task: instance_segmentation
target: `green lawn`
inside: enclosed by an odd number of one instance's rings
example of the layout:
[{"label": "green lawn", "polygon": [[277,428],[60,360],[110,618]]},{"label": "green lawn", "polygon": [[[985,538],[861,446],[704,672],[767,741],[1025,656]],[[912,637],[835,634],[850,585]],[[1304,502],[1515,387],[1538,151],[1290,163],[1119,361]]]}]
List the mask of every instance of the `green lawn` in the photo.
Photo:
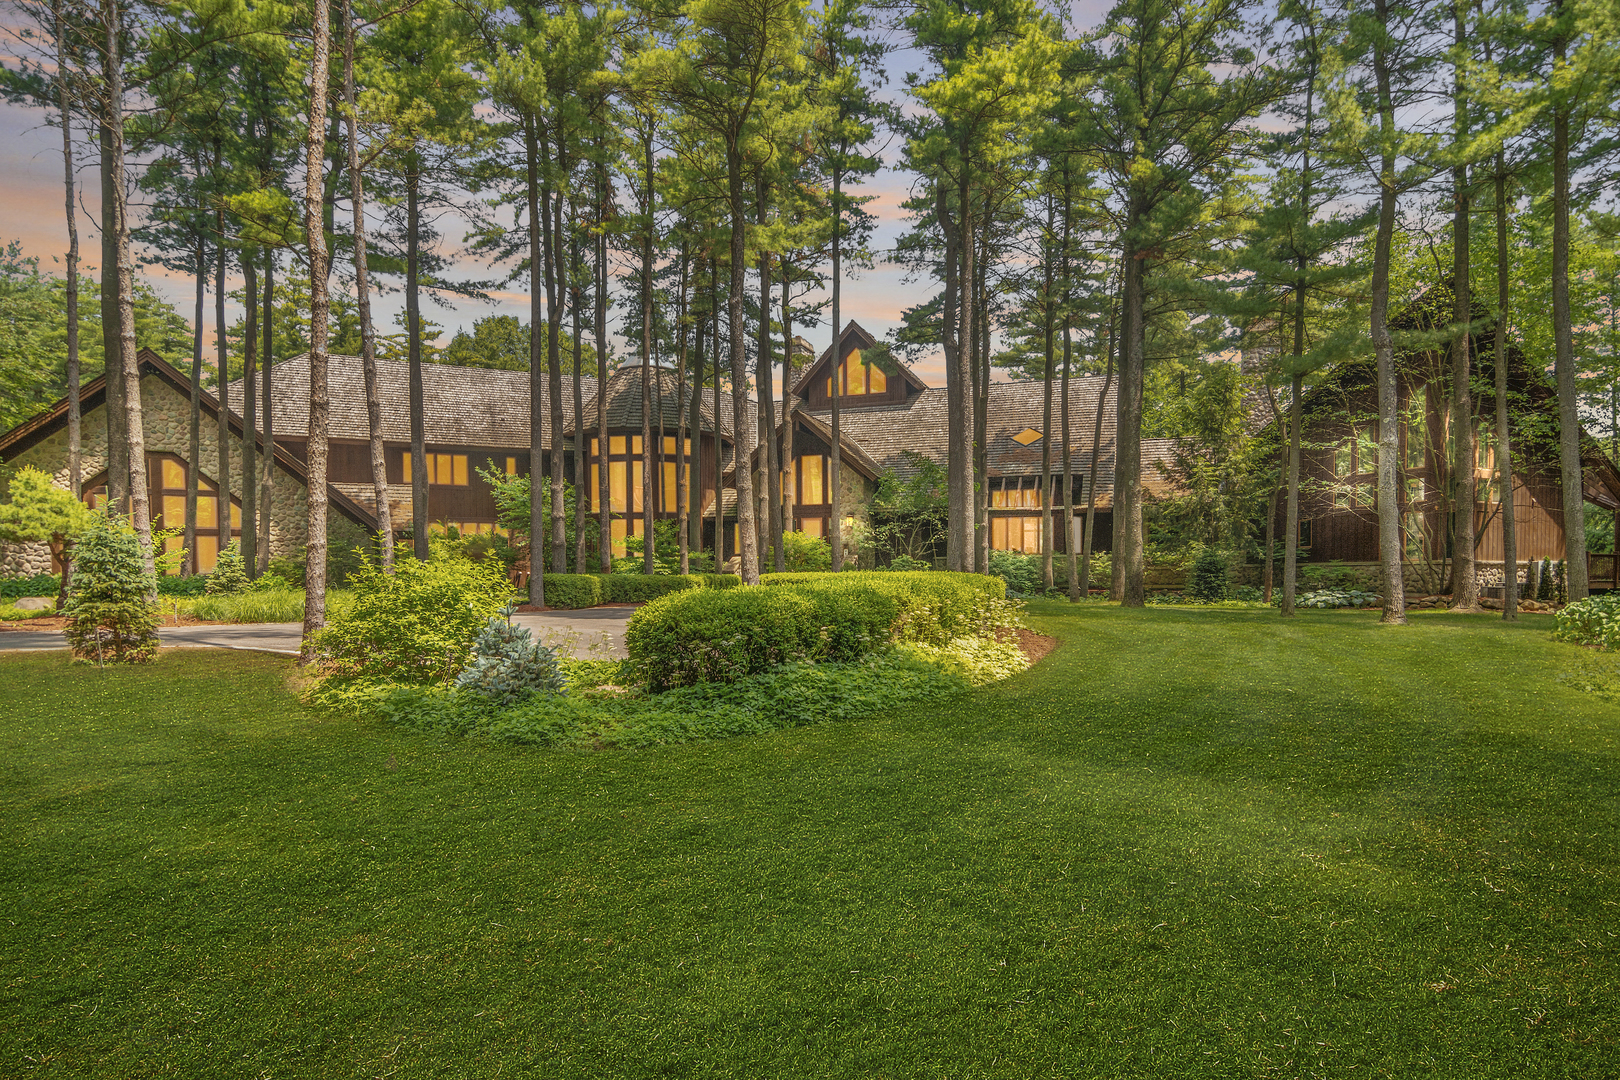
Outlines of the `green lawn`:
[{"label": "green lawn", "polygon": [[946,707],[670,750],[578,753],[495,747],[311,717],[294,704],[285,661],[251,654],[170,651],[148,670],[69,669],[61,654],[4,655],[0,763],[0,1076],[162,1076],[1601,1077],[1620,1072],[1620,709],[1558,682],[1581,650],[1548,641],[1552,621],[1425,616],[1406,629],[1378,628],[1375,614],[1308,612],[1287,626],[1267,611],[1119,610],[1039,602],[1032,623],[1064,644],[1034,671]]}]

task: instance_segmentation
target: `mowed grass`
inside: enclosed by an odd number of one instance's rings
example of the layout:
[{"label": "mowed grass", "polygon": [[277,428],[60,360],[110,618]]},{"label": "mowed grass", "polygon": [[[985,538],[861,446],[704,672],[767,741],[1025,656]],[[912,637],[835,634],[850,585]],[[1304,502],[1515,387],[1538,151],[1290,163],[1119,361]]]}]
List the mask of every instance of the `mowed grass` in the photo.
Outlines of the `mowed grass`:
[{"label": "mowed grass", "polygon": [[1041,602],[1031,623],[1064,643],[1033,671],[946,707],[652,752],[569,753],[490,746],[314,717],[295,704],[286,661],[252,654],[171,650],[147,670],[69,669],[60,653],[0,656],[6,694],[0,753],[0,1076],[449,1077],[1602,1077],[1620,1075],[1620,710],[1559,683],[1580,650],[1548,641],[1551,620],[1419,616],[1408,629],[1378,628],[1375,614],[1309,612],[1287,625],[1267,611],[1124,610]]}]

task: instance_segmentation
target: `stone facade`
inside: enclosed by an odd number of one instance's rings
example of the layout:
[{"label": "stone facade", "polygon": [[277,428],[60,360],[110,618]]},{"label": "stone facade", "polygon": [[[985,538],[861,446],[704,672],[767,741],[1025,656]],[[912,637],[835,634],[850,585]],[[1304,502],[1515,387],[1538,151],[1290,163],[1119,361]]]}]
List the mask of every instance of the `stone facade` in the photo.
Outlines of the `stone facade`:
[{"label": "stone facade", "polygon": [[[145,442],[149,453],[171,453],[185,460],[189,452],[190,400],[157,374],[147,374],[141,382]],[[306,486],[280,466],[274,479],[269,547],[272,557],[300,555],[306,545],[308,498]],[[33,466],[47,472],[65,489],[68,485],[66,427],[53,432],[6,463],[13,467]],[[81,422],[81,475],[88,481],[107,467],[107,435],[105,404],[86,411]],[[0,575],[28,575],[50,572],[50,554],[45,544],[0,545]],[[218,479],[218,420],[205,414],[200,428],[201,472],[211,479]],[[240,500],[242,489],[242,439],[232,432],[227,444],[230,457],[230,493]],[[350,532],[363,539],[364,531],[337,513],[329,513],[329,540],[354,544]]]}]

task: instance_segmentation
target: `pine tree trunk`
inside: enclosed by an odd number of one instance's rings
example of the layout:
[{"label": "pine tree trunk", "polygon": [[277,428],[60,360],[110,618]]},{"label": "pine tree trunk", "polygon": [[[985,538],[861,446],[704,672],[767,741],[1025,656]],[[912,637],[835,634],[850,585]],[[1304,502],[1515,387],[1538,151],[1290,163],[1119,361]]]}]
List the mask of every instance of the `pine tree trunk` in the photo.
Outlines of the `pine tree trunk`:
[{"label": "pine tree trunk", "polygon": [[688,436],[686,378],[689,359],[688,348],[688,287],[689,255],[687,245],[683,239],[680,254],[680,286],[677,317],[678,337],[676,353],[677,397],[676,405],[677,423],[675,450],[675,481],[676,531],[678,546],[679,573],[683,575],[690,574],[690,548],[688,532],[688,516],[689,502],[685,495],[688,485],[688,467],[687,440]]},{"label": "pine tree trunk", "polygon": [[193,575],[202,572],[197,558],[197,508],[201,459],[201,418],[200,403],[203,361],[203,328],[207,280],[207,260],[203,237],[200,231],[196,237],[196,246],[194,254],[195,299],[193,333],[193,356],[190,384],[187,481],[184,532],[184,543],[189,570]]},{"label": "pine tree trunk", "polygon": [[607,361],[607,242],[605,225],[608,209],[606,168],[598,145],[596,166],[597,222],[599,226],[595,242],[595,315],[594,336],[597,353],[598,386],[597,403],[597,452],[593,455],[598,464],[597,500],[599,536],[599,564],[601,572],[608,573],[612,566],[610,483],[608,460],[607,397],[608,384]]},{"label": "pine tree trunk", "polygon": [[108,74],[106,91],[111,107],[109,111],[117,122],[114,132],[110,180],[114,184],[112,228],[118,273],[116,307],[119,357],[125,415],[123,432],[128,466],[128,491],[130,514],[148,574],[154,573],[150,496],[145,456],[144,427],[134,316],[134,266],[130,238],[130,226],[124,161],[125,147],[123,127],[123,66],[118,50],[122,18],[115,0],[107,0],[107,8],[111,13],[108,23]]},{"label": "pine tree trunk", "polygon": [[[1373,47],[1382,151],[1380,166],[1380,203],[1371,286],[1370,334],[1376,358],[1379,417],[1379,443],[1377,497],[1379,544],[1383,599],[1382,623],[1402,624],[1406,623],[1400,497],[1397,484],[1399,469],[1399,407],[1392,335],[1388,326],[1391,249],[1397,203],[1394,144],[1394,117],[1388,61],[1380,38]],[[1388,28],[1387,0],[1374,0],[1379,24]]]},{"label": "pine tree trunk", "polygon": [[[1508,257],[1508,235],[1505,156],[1499,150],[1495,164],[1495,215],[1498,295],[1495,324],[1493,328],[1494,350],[1495,419],[1497,436],[1497,464],[1501,505],[1503,548],[1503,620],[1516,622],[1518,599],[1516,533],[1509,405],[1507,339],[1510,272]],[[1615,556],[1620,560],[1620,548]]]},{"label": "pine tree trunk", "polygon": [[[116,149],[121,145],[122,103],[115,104],[112,90],[119,61],[115,40],[119,17],[117,0],[102,0],[102,13],[111,46],[103,52],[103,97],[99,104],[100,175],[102,202],[100,310],[105,371],[107,434],[107,502],[117,513],[128,512],[130,459],[128,451],[127,416],[119,310],[121,266],[119,262],[116,223],[118,208],[116,194],[122,183],[121,175],[115,180]],[[114,118],[121,129],[115,135]]]},{"label": "pine tree trunk", "polygon": [[[563,387],[561,370],[560,335],[563,316],[563,298],[567,290],[566,250],[563,233],[563,190],[547,191],[543,199],[548,215],[547,273],[548,300],[547,365],[550,431],[551,540],[553,572],[561,574],[568,572],[567,559],[565,483],[565,445],[562,438],[564,428]],[[559,131],[557,163],[560,177],[568,177],[569,169],[566,147],[562,143],[563,135]]]},{"label": "pine tree trunk", "polygon": [[[654,244],[655,210],[653,137],[650,125],[643,137],[645,180],[645,199],[644,203],[645,227],[642,238],[641,305],[642,310],[641,373],[642,482],[641,487],[643,544],[643,574],[654,573],[655,541],[653,533],[653,495],[654,447],[652,441],[651,408],[651,369],[652,357]],[[746,461],[739,459],[739,469],[746,469]]]},{"label": "pine tree trunk", "polygon": [[[76,214],[76,187],[70,102],[64,41],[68,32],[63,19],[62,0],[56,0],[54,7],[55,36],[57,49],[57,86],[62,129],[66,223],[69,241],[65,262],[66,372],[69,489],[76,500],[82,496],[82,423],[80,389],[80,360],[78,319],[79,283],[78,277],[79,243]],[[64,589],[71,572],[71,560],[64,563]]]},{"label": "pine tree trunk", "polygon": [[363,176],[360,163],[355,78],[355,48],[352,0],[342,0],[342,18],[344,29],[344,94],[347,131],[347,160],[353,216],[354,262],[358,311],[362,342],[362,360],[377,537],[381,553],[381,567],[386,574],[393,571],[394,546],[383,435],[374,323],[371,309]]},{"label": "pine tree trunk", "polygon": [[[1113,566],[1122,604],[1129,607],[1142,607],[1145,597],[1142,509],[1140,495],[1141,471],[1141,391],[1144,375],[1145,351],[1145,300],[1141,253],[1133,240],[1127,240],[1123,253],[1122,314],[1122,350],[1118,391],[1113,522]],[[1134,194],[1128,212],[1127,237],[1134,237],[1141,226],[1142,215]]]},{"label": "pine tree trunk", "polygon": [[[1571,105],[1561,97],[1553,103],[1552,296],[1556,378],[1559,418],[1559,451],[1565,543],[1566,590],[1568,602],[1575,603],[1588,597],[1583,478],[1580,442],[1581,436],[1572,333],[1572,317],[1569,291],[1570,207],[1570,149]],[[1554,51],[1560,64],[1566,60],[1567,48],[1566,30],[1558,28]],[[1564,16],[1563,0],[1556,0],[1554,7],[1560,19]]]},{"label": "pine tree trunk", "polygon": [[[1299,544],[1300,482],[1300,435],[1302,420],[1302,376],[1297,372],[1291,377],[1289,413],[1286,490],[1286,512],[1283,593],[1279,610],[1283,617],[1294,617],[1297,586],[1297,552]],[[1303,340],[1303,307],[1296,312],[1296,355]]]},{"label": "pine tree trunk", "polygon": [[689,468],[693,474],[682,498],[684,537],[689,554],[694,551],[701,555],[703,548],[702,526],[703,506],[701,443],[701,399],[703,394],[706,327],[707,316],[699,315],[694,324],[694,346],[691,395],[687,407],[686,423],[692,445]]},{"label": "pine tree trunk", "polygon": [[843,569],[842,531],[841,434],[841,400],[845,383],[841,342],[842,336],[841,309],[841,243],[842,239],[841,168],[834,167],[833,172],[833,228],[831,283],[831,317],[832,327],[831,382],[832,390],[830,396],[832,441],[829,454],[829,517],[827,534],[831,549],[831,568],[834,573]]},{"label": "pine tree trunk", "polygon": [[[793,367],[794,339],[792,331],[791,292],[792,276],[784,259],[782,284],[781,317],[783,332],[783,430],[779,471],[795,478],[794,455],[795,404],[793,400],[794,371]],[[796,501],[795,482],[791,479],[783,479],[780,512],[781,518],[776,569],[780,573],[786,569],[783,532],[793,531],[793,514]]]},{"label": "pine tree trunk", "polygon": [[723,447],[721,439],[721,422],[722,410],[720,396],[722,381],[722,361],[718,277],[718,260],[711,262],[711,294],[714,298],[713,365],[714,467],[716,484],[714,503],[715,522],[714,531],[714,548],[717,571],[723,570],[725,562],[725,547],[723,529]]},{"label": "pine tree trunk", "polygon": [[[223,209],[218,209],[215,221],[216,235],[221,238],[215,250],[216,397],[218,404],[216,435],[216,463],[218,551],[223,552],[232,541],[232,522],[230,494],[229,396],[228,351],[225,306],[227,255],[223,241],[225,226]],[[215,156],[215,170],[222,168],[222,154],[216,141]]]},{"label": "pine tree trunk", "polygon": [[533,116],[525,116],[523,120],[526,152],[526,192],[528,212],[530,284],[530,416],[530,500],[528,558],[530,603],[537,607],[544,607],[544,540],[546,524],[544,513],[543,488],[545,473],[544,441],[545,436],[544,395],[546,369],[540,330],[543,320],[543,245],[545,231],[539,174],[541,150]]},{"label": "pine tree trunk", "polygon": [[728,342],[731,372],[734,433],[734,477],[737,496],[738,538],[737,543],[742,580],[745,585],[759,585],[753,481],[749,465],[750,449],[745,442],[748,377],[745,351],[743,293],[746,254],[745,217],[741,147],[735,142],[727,148],[727,171],[730,218],[730,254],[728,302]]},{"label": "pine tree trunk", "polygon": [[263,452],[264,456],[262,491],[260,506],[262,543],[259,553],[259,571],[261,575],[267,572],[271,553],[272,537],[275,449],[273,418],[272,352],[275,255],[273,250],[267,249],[265,271],[263,344],[264,372],[262,391]]},{"label": "pine tree trunk", "polygon": [[304,221],[309,255],[311,301],[310,305],[309,402],[306,461],[308,481],[306,563],[306,596],[301,659],[307,664],[315,660],[314,634],[325,626],[327,571],[327,497],[329,392],[328,381],[329,257],[324,229],[323,180],[330,51],[329,6],[324,2],[315,5],[312,21],[312,52],[305,161]]},{"label": "pine tree trunk", "polygon": [[[1097,484],[1100,464],[1101,436],[1107,396],[1114,383],[1116,338],[1115,326],[1119,304],[1117,300],[1110,307],[1108,346],[1105,361],[1105,380],[1098,398],[1097,410],[1095,415],[1091,458],[1086,486],[1087,502],[1083,539],[1084,549],[1081,557],[1080,584],[1078,591],[1072,591],[1070,599],[1083,599],[1089,597],[1089,573],[1094,546]],[[1069,354],[1068,327],[1066,326],[1064,368],[1067,381],[1069,368]],[[1065,446],[1068,442],[1067,428],[1065,428]],[[1115,501],[1115,521],[1119,517]],[[1067,402],[1067,386],[1063,393]]]},{"label": "pine tree trunk", "polygon": [[1051,246],[1054,210],[1052,200],[1048,195],[1043,264],[1043,290],[1042,301],[1044,328],[1043,403],[1041,497],[1042,516],[1041,525],[1041,543],[1043,588],[1050,592],[1055,586],[1052,481],[1052,417],[1055,347],[1054,276]]},{"label": "pine tree trunk", "polygon": [[[586,508],[589,493],[585,461],[585,419],[582,382],[583,350],[582,325],[582,292],[576,275],[569,295],[572,314],[573,346],[574,350],[572,387],[574,412],[573,467],[575,496],[574,513],[575,539],[574,568],[576,573],[587,573]],[[578,202],[571,202],[571,226],[569,240],[571,269],[578,275],[582,272],[583,264],[579,247]]]},{"label": "pine tree trunk", "polygon": [[242,540],[241,553],[245,572],[251,578],[257,578],[256,459],[256,438],[258,313],[256,268],[251,250],[244,250],[240,259],[244,277],[244,292],[246,315],[244,324],[243,353],[244,358],[241,487],[242,517]]},{"label": "pine tree trunk", "polygon": [[[765,528],[761,529],[761,566],[765,547],[772,549],[776,562],[784,559],[780,512],[781,490],[773,383],[774,366],[772,354],[771,317],[771,259],[769,253],[762,251],[758,255],[760,284],[759,305],[760,314],[756,363],[756,381],[759,391],[760,436],[763,446],[760,465],[764,472],[767,509]],[[765,186],[762,182],[759,186],[758,217],[762,228],[766,223],[765,200]]]},{"label": "pine tree trunk", "polygon": [[[1451,345],[1453,477],[1454,536],[1453,553],[1453,609],[1468,611],[1480,611],[1475,559],[1476,529],[1476,437],[1471,390],[1472,300],[1470,250],[1471,195],[1469,190],[1467,165],[1461,162],[1453,168],[1454,225],[1453,316],[1457,334]],[[1456,70],[1454,110],[1458,146],[1468,138],[1468,103],[1462,66]],[[1454,4],[1454,43],[1461,50],[1468,46],[1462,3]]]},{"label": "pine tree trunk", "polygon": [[419,284],[420,220],[420,162],[414,150],[407,155],[406,200],[407,207],[406,266],[406,311],[410,416],[413,550],[417,559],[424,562],[429,558],[430,484],[425,447],[424,393],[421,348],[421,326]]}]

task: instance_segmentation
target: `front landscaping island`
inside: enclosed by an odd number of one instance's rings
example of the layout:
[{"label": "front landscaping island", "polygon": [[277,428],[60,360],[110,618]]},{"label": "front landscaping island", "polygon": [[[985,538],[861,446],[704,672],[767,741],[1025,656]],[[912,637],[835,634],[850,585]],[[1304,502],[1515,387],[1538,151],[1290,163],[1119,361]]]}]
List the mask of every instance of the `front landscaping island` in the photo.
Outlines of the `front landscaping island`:
[{"label": "front landscaping island", "polygon": [[1379,629],[1376,613],[1308,612],[1285,624],[1268,611],[1115,608],[1033,601],[1027,622],[1061,644],[1030,671],[976,690],[847,722],[635,750],[558,749],[453,737],[307,710],[290,661],[248,654],[165,650],[151,666],[99,671],[54,653],[0,655],[7,691],[0,812],[0,1073],[19,1076],[653,1076],[1562,1077],[1611,1075],[1620,1049],[1620,716],[1611,696],[1568,676],[1611,660],[1551,639],[1553,620],[1420,615],[1404,630]]}]

